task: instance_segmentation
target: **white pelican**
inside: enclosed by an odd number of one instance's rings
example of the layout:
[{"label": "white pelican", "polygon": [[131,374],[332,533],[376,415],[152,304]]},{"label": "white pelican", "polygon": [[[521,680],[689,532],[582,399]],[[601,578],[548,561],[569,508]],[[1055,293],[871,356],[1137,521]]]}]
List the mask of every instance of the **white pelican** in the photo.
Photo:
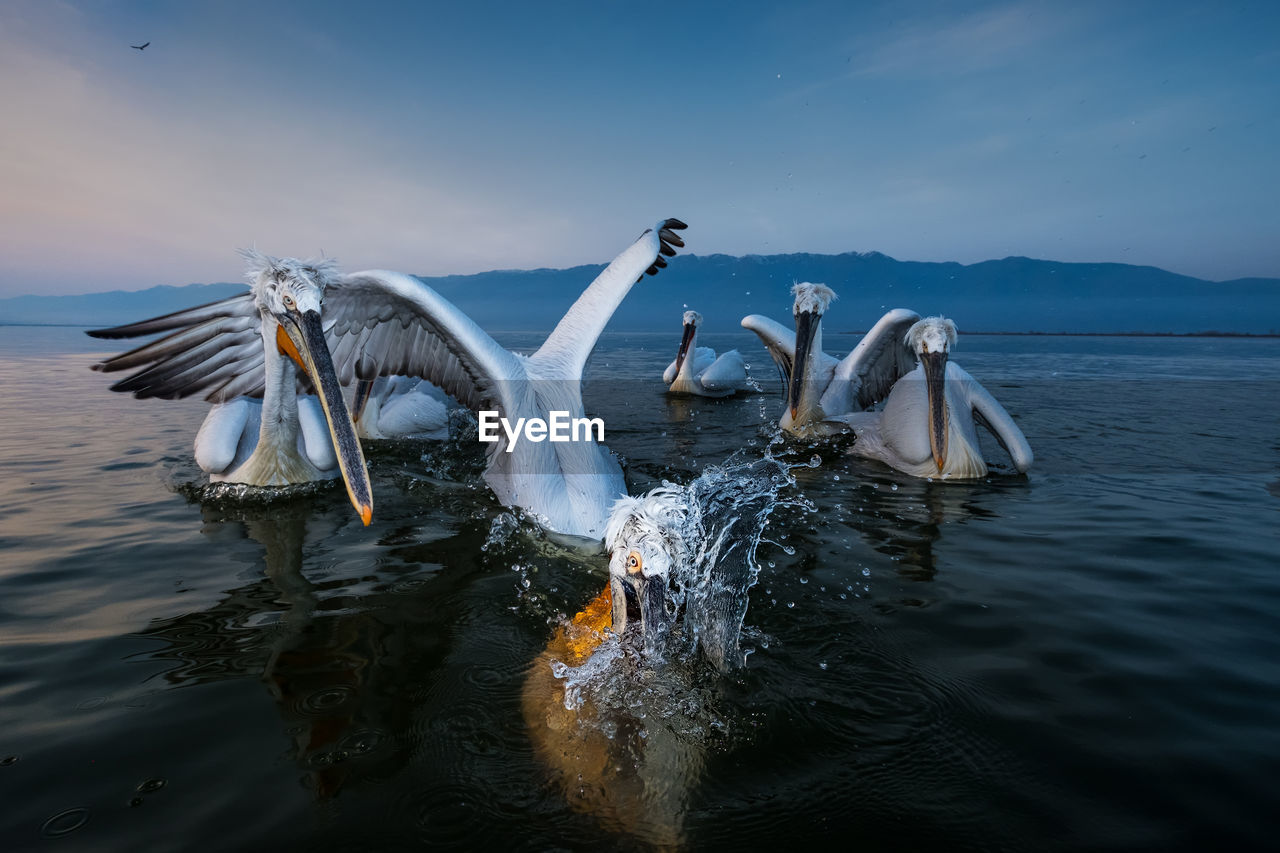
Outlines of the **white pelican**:
[{"label": "white pelican", "polygon": [[676,704],[690,687],[688,673],[646,667],[645,660],[660,652],[678,608],[671,589],[696,544],[687,538],[696,527],[697,510],[679,488],[658,488],[641,498],[619,499],[609,519],[605,538],[610,557],[608,585],[585,608],[558,628],[542,653],[533,661],[522,689],[523,713],[534,749],[573,808],[591,814],[611,830],[631,833],[663,849],[680,846],[687,799],[705,764],[705,747],[678,726],[681,717],[665,704]]},{"label": "white pelican", "polygon": [[[111,387],[117,391],[132,391],[136,397],[178,398],[203,391],[216,405],[200,428],[195,443],[196,459],[212,480],[262,486],[277,486],[343,476],[351,501],[367,526],[372,516],[372,496],[363,454],[342,396],[321,320],[322,283],[337,272],[332,261],[313,263],[268,257],[248,250],[250,291],[229,299],[129,325],[88,332],[97,338],[129,338],[163,332],[172,334],[94,366],[104,372],[142,368]],[[302,369],[319,396],[299,394],[298,366]]]},{"label": "white pelican", "polygon": [[[658,222],[609,264],[576,301],[537,352],[528,357],[505,350],[455,306],[417,278],[383,269],[340,275],[332,262],[315,264],[248,253],[262,268],[251,293],[100,334],[120,338],[176,329],[174,334],[97,366],[104,371],[146,367],[112,388],[143,396],[180,397],[203,391],[213,403],[261,393],[274,389],[296,409],[292,370],[281,351],[304,361],[332,357],[331,374],[336,368],[331,423],[350,422],[344,407],[339,418],[337,385],[386,375],[420,376],[474,412],[493,411],[513,425],[521,418],[547,420],[551,412],[566,412],[569,420],[583,417],[580,383],[583,367],[605,325],[629,290],[645,273],[656,274],[684,243],[674,232],[687,226],[676,218]],[[626,490],[620,466],[607,450],[588,437],[566,442],[516,440],[510,453],[502,434],[490,447],[485,480],[503,504],[525,507],[553,531],[596,539],[602,537],[609,506]],[[358,506],[363,517],[371,506],[363,463],[358,465],[364,485]],[[285,418],[263,418],[263,436],[278,426],[297,431]],[[271,435],[270,439],[296,455],[293,435]],[[299,344],[288,330],[300,323],[312,331]],[[357,467],[352,463],[342,469],[350,486]],[[359,445],[351,431],[351,453],[359,455]]]},{"label": "white pelican", "polygon": [[822,351],[822,316],[837,294],[824,284],[804,282],[793,285],[795,331],[761,315],[743,317],[741,325],[757,334],[776,363],[786,385],[786,408],[779,422],[780,428],[799,436],[824,435],[844,431],[845,427],[837,420],[846,414],[869,408],[882,399],[897,380],[912,368],[915,358],[903,342],[905,332],[920,316],[908,309],[895,309],[886,313],[842,361]]},{"label": "white pelican", "polygon": [[381,376],[374,380],[359,380],[352,407],[352,411],[358,435],[363,439],[419,438],[442,439],[448,437],[449,398],[431,383],[416,377],[398,376]]},{"label": "white pelican", "polygon": [[697,347],[696,342],[697,327],[702,323],[702,315],[690,309],[683,314],[683,334],[676,358],[666,369],[663,376],[663,381],[673,393],[712,397],[729,396],[746,387],[746,372],[744,360],[738,350],[730,350],[717,358],[715,350],[709,347]]},{"label": "white pelican", "polygon": [[848,414],[843,420],[857,435],[850,453],[881,461],[912,476],[948,479],[984,477],[988,470],[979,445],[974,421],[988,428],[1008,453],[1019,473],[1028,471],[1034,455],[1019,427],[996,399],[962,368],[949,360],[949,352],[956,342],[956,325],[945,317],[930,317],[913,324],[904,339],[919,358],[919,365],[894,385],[881,411]]}]

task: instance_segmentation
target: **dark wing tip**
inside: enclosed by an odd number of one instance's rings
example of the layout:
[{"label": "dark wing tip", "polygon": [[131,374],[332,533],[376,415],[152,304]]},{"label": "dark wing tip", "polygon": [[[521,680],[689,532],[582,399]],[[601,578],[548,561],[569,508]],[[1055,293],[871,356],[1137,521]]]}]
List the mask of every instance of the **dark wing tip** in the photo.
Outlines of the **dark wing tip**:
[{"label": "dark wing tip", "polygon": [[676,255],[675,247],[684,248],[685,244],[681,237],[673,231],[688,228],[684,222],[673,218],[669,218],[659,225],[660,252],[669,257]]}]

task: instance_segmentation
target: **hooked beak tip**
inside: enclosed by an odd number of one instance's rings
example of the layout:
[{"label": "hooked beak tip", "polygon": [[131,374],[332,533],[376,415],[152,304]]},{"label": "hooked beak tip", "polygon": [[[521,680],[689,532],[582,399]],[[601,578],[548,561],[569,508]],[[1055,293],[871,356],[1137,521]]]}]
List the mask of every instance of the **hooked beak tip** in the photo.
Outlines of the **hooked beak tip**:
[{"label": "hooked beak tip", "polygon": [[359,514],[364,526],[367,527],[370,525],[372,516],[372,507],[368,505],[361,505],[358,509]]}]

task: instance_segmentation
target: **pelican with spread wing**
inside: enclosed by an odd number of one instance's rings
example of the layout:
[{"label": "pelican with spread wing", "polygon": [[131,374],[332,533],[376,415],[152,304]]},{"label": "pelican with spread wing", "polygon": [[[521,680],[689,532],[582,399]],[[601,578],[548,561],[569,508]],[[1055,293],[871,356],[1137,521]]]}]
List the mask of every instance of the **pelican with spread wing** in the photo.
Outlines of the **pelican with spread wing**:
[{"label": "pelican with spread wing", "polygon": [[714,349],[709,347],[698,347],[696,343],[697,328],[704,318],[696,311],[690,310],[683,313],[683,334],[676,358],[665,370],[663,380],[671,393],[713,397],[729,396],[746,387],[746,370],[744,361],[738,350],[731,350],[718,357]]},{"label": "pelican with spread wing", "polygon": [[[647,273],[656,274],[684,243],[675,232],[687,226],[676,218],[658,222],[609,264],[576,301],[537,352],[528,357],[505,350],[464,313],[420,280],[397,272],[375,270],[341,275],[333,262],[312,263],[249,253],[253,283],[248,293],[138,324],[90,333],[100,337],[132,337],[169,331],[168,336],[94,366],[102,371],[138,370],[111,387],[143,397],[178,398],[200,393],[213,403],[227,404],[245,396],[262,398],[258,434],[247,439],[234,411],[215,434],[223,452],[235,448],[222,479],[268,486],[312,469],[325,473],[314,461],[295,466],[312,451],[295,365],[301,364],[319,399],[353,503],[367,523],[372,507],[362,453],[338,386],[382,376],[414,376],[428,380],[473,412],[494,411],[511,423],[565,411],[570,419],[583,417],[580,376],[598,337],[630,288]],[[525,507],[553,531],[600,539],[610,506],[626,491],[621,469],[609,452],[588,435],[574,442],[516,441],[509,450],[505,436],[490,446],[485,480],[503,504]]]},{"label": "pelican with spread wing", "polygon": [[748,315],[740,323],[757,334],[777,365],[786,387],[786,406],[778,426],[797,436],[823,436],[847,430],[841,416],[870,408],[886,396],[896,381],[912,369],[916,359],[904,342],[906,331],[920,316],[908,309],[895,309],[886,313],[842,361],[823,352],[821,320],[836,295],[827,285],[804,282],[792,286],[794,330],[761,315]]},{"label": "pelican with spread wing", "polygon": [[1018,473],[1026,473],[1033,461],[1033,453],[1023,433],[1006,410],[977,380],[948,358],[957,336],[954,322],[944,317],[929,317],[912,325],[904,340],[920,363],[894,384],[881,411],[851,413],[842,419],[857,435],[850,453],[878,460],[913,476],[947,479],[968,479],[986,476],[988,469],[979,444],[975,423],[983,424],[1008,452]]}]

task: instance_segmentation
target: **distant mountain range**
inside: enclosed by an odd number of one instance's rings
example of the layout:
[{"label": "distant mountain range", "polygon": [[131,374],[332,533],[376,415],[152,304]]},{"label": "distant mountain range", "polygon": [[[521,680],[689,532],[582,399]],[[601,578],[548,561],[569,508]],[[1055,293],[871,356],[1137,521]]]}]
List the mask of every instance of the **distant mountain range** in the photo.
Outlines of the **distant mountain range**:
[{"label": "distant mountain range", "polygon": [[[968,265],[901,261],[873,252],[832,255],[802,254],[758,256],[680,255],[664,271],[637,284],[612,320],[612,330],[657,331],[676,329],[686,307],[702,312],[705,332],[732,331],[745,314],[762,313],[788,323],[791,311],[790,285],[797,281],[824,282],[840,295],[824,322],[833,331],[863,330],[889,308],[908,307],[925,314],[942,313],[954,319],[962,332],[1280,334],[1280,279],[1254,278],[1212,283],[1147,266],[1065,263],[1014,257]],[[567,269],[508,270],[466,275],[421,278],[489,330],[549,330],[604,265],[588,265]],[[116,325],[243,293],[245,285],[220,283],[67,296],[24,296],[0,300],[0,324]]]}]

